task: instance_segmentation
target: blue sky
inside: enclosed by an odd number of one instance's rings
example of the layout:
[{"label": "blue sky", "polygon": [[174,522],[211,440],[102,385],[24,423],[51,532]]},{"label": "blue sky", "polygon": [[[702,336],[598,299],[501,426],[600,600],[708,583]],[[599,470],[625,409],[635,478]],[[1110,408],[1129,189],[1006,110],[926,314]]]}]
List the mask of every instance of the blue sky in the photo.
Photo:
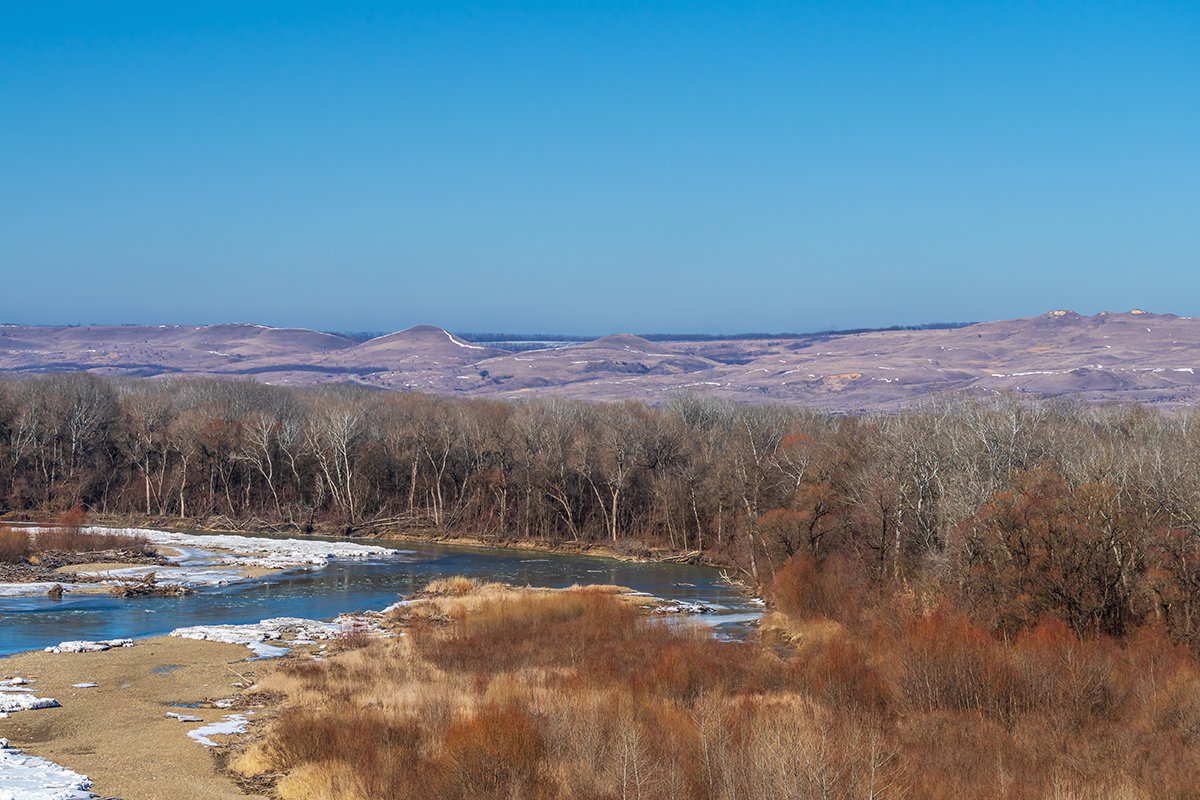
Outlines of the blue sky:
[{"label": "blue sky", "polygon": [[24,323],[195,323],[242,321],[342,330],[390,330],[427,322],[462,331],[653,332],[787,331],[1026,316],[1065,306],[1085,313],[1134,307],[1193,316],[1200,307],[1200,4],[1193,2],[560,3],[0,2],[0,321]]}]

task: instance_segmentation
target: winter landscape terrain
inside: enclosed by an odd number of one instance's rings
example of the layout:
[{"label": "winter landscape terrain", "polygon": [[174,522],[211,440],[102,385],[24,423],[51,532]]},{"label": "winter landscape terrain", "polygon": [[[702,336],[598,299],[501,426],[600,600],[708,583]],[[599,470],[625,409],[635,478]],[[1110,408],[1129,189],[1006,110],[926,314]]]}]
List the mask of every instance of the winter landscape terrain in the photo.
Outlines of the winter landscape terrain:
[{"label": "winter landscape terrain", "polygon": [[747,338],[645,338],[626,334],[513,353],[430,326],[419,326],[359,343],[335,334],[248,324],[201,326],[0,326],[0,372],[20,374],[83,370],[105,375],[242,377],[279,385],[351,382],[380,389],[421,391],[447,395],[515,398],[536,394],[591,400],[639,399],[658,404],[683,390],[750,403],[798,403],[840,412],[895,409],[933,393],[958,390],[982,392],[1012,391],[1042,396],[1077,396],[1094,403],[1122,400],[1176,408],[1200,400],[1200,319],[1135,311],[1084,316],[1060,309],[1037,317],[945,328]]}]

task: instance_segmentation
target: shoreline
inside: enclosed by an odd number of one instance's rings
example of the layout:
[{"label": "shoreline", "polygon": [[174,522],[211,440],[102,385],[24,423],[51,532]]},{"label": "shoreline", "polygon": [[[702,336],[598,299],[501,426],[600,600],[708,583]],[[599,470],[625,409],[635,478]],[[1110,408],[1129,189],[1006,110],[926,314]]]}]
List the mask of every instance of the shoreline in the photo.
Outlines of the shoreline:
[{"label": "shoreline", "polygon": [[[0,582],[0,597],[73,594],[106,593],[116,596],[189,594],[201,587],[243,582],[280,574],[298,568],[323,566],[332,559],[395,558],[399,552],[393,548],[357,542],[325,541],[315,538],[279,538],[256,536],[250,533],[183,532],[162,528],[117,528],[104,525],[88,525],[87,529],[130,534],[142,537],[155,554],[153,563],[116,563],[102,560],[73,565],[74,572],[56,571],[50,575]],[[96,553],[97,558],[104,559],[107,553]]]},{"label": "shoreline", "polygon": [[[253,684],[257,675],[280,664],[280,658],[320,657],[326,648],[306,637],[282,651],[267,640],[265,651],[244,640],[224,638],[221,631],[193,638],[157,634],[133,640],[132,644],[95,652],[49,652],[33,649],[0,656],[0,677],[21,677],[38,697],[56,699],[60,706],[17,711],[0,720],[0,739],[7,739],[12,749],[4,750],[5,757],[43,759],[42,769],[62,768],[90,779],[93,794],[130,800],[195,797],[201,800],[225,800],[253,795],[254,784],[247,785],[224,767],[230,750],[220,745],[241,741],[214,734],[216,747],[206,747],[196,741],[197,727],[228,725],[232,714],[242,714],[242,721],[268,716],[277,701],[256,692],[251,709],[238,697]],[[567,553],[555,548],[513,547],[469,537],[437,539],[393,535],[364,541],[410,542],[453,547],[534,551],[647,563],[594,547]],[[200,537],[219,533],[193,528],[185,533]],[[370,622],[352,624],[352,631],[370,630]],[[154,544],[159,553],[170,553],[171,543]],[[296,541],[317,543],[321,539],[297,534]],[[110,527],[112,520],[97,520],[93,527]],[[186,543],[177,552],[194,551],[195,543]],[[212,548],[235,555],[247,555],[220,547]],[[181,714],[192,719],[183,721],[168,714]],[[247,532],[222,532],[232,536],[245,536]],[[165,527],[155,529],[169,534],[178,532]],[[262,666],[254,662],[263,657],[270,659]],[[268,574],[287,569],[263,569]],[[674,613],[689,613],[677,607]]]},{"label": "shoreline", "polygon": [[[90,791],[102,797],[119,797],[125,800],[164,800],[168,798],[195,798],[199,800],[235,800],[249,795],[224,768],[224,749],[204,746],[193,737],[195,729],[225,721],[230,714],[265,713],[268,707],[246,708],[237,699],[261,670],[245,645],[164,636],[138,640],[134,645],[95,652],[53,654],[42,651],[28,651],[0,658],[0,674],[26,678],[39,697],[53,697],[61,706],[17,712],[0,721],[0,736],[26,755],[41,758],[91,779]],[[167,713],[195,718],[183,722]],[[217,745],[228,738],[214,733]],[[84,689],[76,684],[98,684]]]},{"label": "shoreline", "polygon": [[[296,527],[278,526],[261,521],[261,527],[232,528],[214,524],[217,520],[207,520],[139,515],[91,514],[87,526],[106,528],[150,528],[167,532],[203,535],[212,534],[285,536],[303,539],[324,537],[337,540],[368,541],[384,540],[451,545],[598,557],[633,563],[689,563],[721,569],[732,569],[732,564],[710,560],[707,553],[647,547],[640,542],[632,542],[647,555],[636,555],[613,548],[610,543],[568,542],[547,543],[536,540],[489,538],[446,531],[424,534],[422,530],[438,531],[433,528],[379,529],[372,531],[362,528],[350,533],[331,529],[315,529],[308,533]],[[56,515],[34,512],[10,512],[0,516],[0,525],[33,526],[53,524]]]},{"label": "shoreline", "polygon": [[[15,712],[0,721],[0,736],[26,756],[47,761],[46,768],[60,767],[91,779],[93,794],[125,800],[159,800],[165,798],[224,800],[255,795],[264,786],[240,779],[225,766],[249,724],[267,718],[280,708],[281,698],[255,690],[259,677],[289,659],[322,659],[342,649],[336,643],[343,635],[374,631],[390,611],[423,601],[431,608],[458,595],[461,588],[453,579],[432,593],[402,600],[381,611],[348,617],[338,632],[331,623],[313,623],[333,631],[290,630],[280,641],[226,638],[220,628],[252,628],[256,625],[207,626],[211,631],[151,636],[98,652],[49,652],[34,649],[0,657],[0,678],[20,676],[38,697],[55,698],[60,706]],[[600,585],[648,613],[706,613],[620,587]],[[519,588],[497,585],[507,591],[550,593],[568,590]],[[313,622],[306,620],[269,620],[283,634],[281,623]]]}]

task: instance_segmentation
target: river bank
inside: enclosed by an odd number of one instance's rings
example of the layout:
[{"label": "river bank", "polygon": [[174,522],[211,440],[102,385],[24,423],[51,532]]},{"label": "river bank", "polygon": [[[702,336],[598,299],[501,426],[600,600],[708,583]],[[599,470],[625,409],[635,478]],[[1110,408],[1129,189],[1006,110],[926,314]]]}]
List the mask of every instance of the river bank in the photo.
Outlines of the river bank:
[{"label": "river bank", "polygon": [[[90,778],[92,793],[129,800],[237,800],[247,794],[222,768],[221,758],[189,734],[207,725],[224,722],[233,713],[257,712],[257,708],[221,706],[252,684],[265,662],[246,662],[251,653],[242,645],[166,637],[158,637],[100,652],[66,653],[26,652],[0,660],[0,673],[23,678],[38,696],[56,699],[60,706],[19,712],[0,720],[0,735],[25,754],[43,758]],[[171,712],[194,719],[179,720]],[[228,739],[213,733],[216,742]]]},{"label": "river bank", "polygon": [[[267,538],[241,534],[196,533],[147,528],[119,528],[88,526],[83,532],[136,541],[153,555],[145,558],[112,561],[113,552],[102,552],[91,555],[104,560],[71,564],[49,571],[15,572],[16,581],[0,582],[0,596],[49,593],[58,598],[64,593],[107,591],[116,596],[189,593],[200,586],[222,585],[280,574],[291,569],[322,566],[335,559],[345,560],[399,557],[399,553],[393,548],[319,539]],[[35,540],[53,528],[30,525],[19,529],[30,533]]]},{"label": "river bank", "polygon": [[[410,609],[418,591],[446,575],[469,575],[475,582],[558,588],[584,583],[633,586],[629,601],[676,615],[692,614],[726,636],[745,629],[759,613],[709,568],[427,543],[367,543],[223,534],[190,534],[142,529],[142,533],[196,581],[196,592],[185,597],[118,598],[71,592],[57,598],[35,595],[0,597],[0,655],[0,674],[29,679],[38,696],[56,699],[61,707],[17,712],[0,722],[0,734],[29,755],[43,757],[96,780],[96,791],[125,798],[242,796],[210,752],[187,750],[189,732],[241,710],[216,706],[253,682],[268,662],[245,660],[256,656],[285,654],[273,636],[280,620],[264,627],[258,621],[281,616],[327,621],[346,611]],[[129,790],[125,781],[143,779],[129,753],[159,741],[172,743],[162,773],[193,773],[205,787],[196,794],[181,793],[178,785],[147,779],[150,795]],[[380,616],[362,615],[302,628],[291,637],[315,642],[285,645],[299,658],[324,657],[342,631],[358,634],[373,627]],[[29,651],[69,639],[96,640],[134,638],[133,646],[92,653]],[[250,558],[276,567],[257,577],[230,576]],[[209,641],[193,641],[159,635],[190,625],[190,635]],[[187,724],[165,714],[169,712],[200,718]],[[256,714],[269,710],[269,698],[260,697]]]},{"label": "river bank", "polygon": [[[651,547],[642,542],[630,539],[613,542],[566,541],[553,542],[500,535],[485,536],[439,528],[402,526],[393,523],[383,526],[365,524],[358,526],[319,524],[301,526],[269,523],[254,518],[241,527],[226,516],[202,519],[121,514],[94,514],[89,514],[89,525],[105,528],[147,528],[182,533],[252,534],[261,533],[301,538],[314,537],[360,540],[373,540],[444,544],[569,555],[584,555],[637,563],[648,561],[700,564],[726,569],[732,565],[708,552]],[[41,525],[52,524],[56,516],[50,513],[28,512],[10,512],[0,516],[0,524]]]},{"label": "river bank", "polygon": [[[241,777],[227,769],[228,745],[243,741],[237,734],[278,712],[286,697],[260,685],[264,677],[309,664],[339,660],[372,640],[399,640],[413,628],[437,627],[499,604],[556,602],[550,598],[575,596],[579,589],[520,588],[459,577],[436,580],[420,591],[378,613],[346,617],[334,624],[303,620],[268,620],[256,625],[201,626],[173,631],[172,636],[112,642],[102,651],[88,652],[89,644],[80,642],[0,658],[0,670],[9,685],[0,690],[35,695],[52,707],[32,707],[0,719],[0,736],[27,756],[43,759],[74,772],[77,785],[86,786],[83,775],[90,779],[90,792],[132,800],[171,798],[228,800],[263,790],[274,780],[255,773]],[[669,601],[623,587],[600,586],[583,589],[623,603],[636,614],[655,617],[704,614],[712,609]],[[18,795],[33,800],[62,796],[82,799],[87,793]],[[0,761],[0,785],[4,780],[5,763]]]}]

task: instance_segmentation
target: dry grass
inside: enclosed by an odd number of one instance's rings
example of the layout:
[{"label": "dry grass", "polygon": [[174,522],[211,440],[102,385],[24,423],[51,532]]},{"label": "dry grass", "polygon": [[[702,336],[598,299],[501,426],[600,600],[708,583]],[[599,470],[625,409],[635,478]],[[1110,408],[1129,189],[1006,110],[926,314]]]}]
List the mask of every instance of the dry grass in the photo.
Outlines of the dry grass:
[{"label": "dry grass", "polygon": [[33,546],[37,552],[98,553],[112,551],[124,551],[148,555],[150,549],[144,537],[125,534],[95,532],[57,527],[40,532],[33,539]]},{"label": "dry grass", "polygon": [[1063,623],[1048,621],[1010,641],[990,637],[950,606],[900,603],[839,609],[841,621],[829,620],[810,602],[772,623],[795,647],[785,660],[761,645],[715,641],[699,630],[657,624],[614,588],[543,591],[453,580],[440,582],[392,621],[407,626],[407,637],[373,641],[323,662],[292,661],[260,680],[263,690],[286,693],[289,707],[233,764],[245,774],[282,776],[276,788],[283,798],[585,798],[589,800],[695,798],[957,798],[970,796],[1008,800],[1132,800],[1197,797],[1200,770],[1200,668],[1160,632],[1146,628],[1129,642],[1079,638]]},{"label": "dry grass", "polygon": [[[445,624],[453,620],[463,620],[475,617],[482,611],[496,605],[497,601],[508,603],[519,598],[562,596],[563,590],[550,589],[526,586],[518,588],[507,584],[480,581],[462,576],[434,579],[412,597],[409,602],[391,611],[385,618],[385,623],[399,629],[423,623]],[[585,590],[591,593],[613,596],[635,609],[650,610],[662,603],[659,599],[637,593],[627,587],[607,585],[572,586],[566,591]]]},{"label": "dry grass", "polygon": [[880,729],[905,776],[911,796],[935,800],[965,797],[996,797],[1005,800],[1167,798],[1200,798],[1200,701],[1200,662],[1155,624],[1144,624],[1121,639],[1075,632],[1067,622],[1049,615],[1014,634],[988,628],[949,592],[931,596],[907,587],[871,587],[838,565],[819,571],[812,563],[791,563],[773,586],[781,609],[768,623],[796,647],[791,662],[807,695],[840,715],[868,711],[887,723]]},{"label": "dry grass", "polygon": [[80,510],[63,514],[58,524],[31,535],[28,531],[10,527],[0,527],[0,563],[36,562],[43,554],[60,553],[98,553],[116,551],[148,555],[152,552],[144,537],[124,534],[88,531],[83,528],[85,518]]},{"label": "dry grass", "polygon": [[760,620],[759,629],[760,635],[764,642],[792,647],[805,647],[822,644],[844,631],[844,627],[835,621],[824,619],[815,620],[807,619],[800,619],[775,611],[766,611]]},{"label": "dry grass", "polygon": [[31,539],[26,531],[5,527],[0,527],[0,563],[15,563],[27,560],[33,551]]},{"label": "dry grass", "polygon": [[[408,606],[409,636],[377,641],[324,662],[291,662],[259,680],[262,690],[286,693],[290,707],[232,765],[246,775],[279,774],[280,797],[337,798],[696,798],[803,796],[781,792],[814,785],[791,746],[802,733],[811,742],[831,736],[829,715],[788,685],[794,673],[775,654],[754,645],[716,641],[699,631],[653,622],[615,588],[537,591],[442,580],[423,595],[447,621],[437,626]],[[849,797],[861,782],[845,765],[859,756],[857,723],[836,733],[846,740],[827,776],[832,797]]]}]

